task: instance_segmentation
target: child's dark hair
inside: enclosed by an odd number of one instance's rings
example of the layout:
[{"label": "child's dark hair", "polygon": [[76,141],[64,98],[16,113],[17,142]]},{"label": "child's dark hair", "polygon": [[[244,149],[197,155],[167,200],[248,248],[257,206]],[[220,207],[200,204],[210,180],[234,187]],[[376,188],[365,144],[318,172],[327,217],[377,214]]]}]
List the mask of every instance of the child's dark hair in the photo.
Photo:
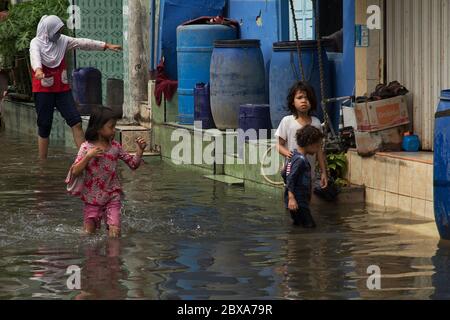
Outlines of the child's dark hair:
[{"label": "child's dark hair", "polygon": [[297,116],[297,111],[294,105],[295,98],[298,92],[302,92],[306,93],[306,95],[309,101],[311,108],[309,112],[310,116],[317,108],[317,100],[315,92],[313,88],[307,83],[303,81],[300,81],[296,83],[290,88],[287,98],[287,102],[288,110],[295,116]]},{"label": "child's dark hair", "polygon": [[92,107],[92,109],[89,121],[88,126],[85,133],[85,139],[90,142],[93,142],[99,140],[98,132],[108,121],[113,119],[116,120],[119,118],[115,112],[110,108],[106,106],[97,105]]},{"label": "child's dark hair", "polygon": [[304,148],[311,145],[321,142],[324,137],[324,134],[317,128],[311,125],[307,125],[297,131],[296,136],[297,145],[300,147]]}]

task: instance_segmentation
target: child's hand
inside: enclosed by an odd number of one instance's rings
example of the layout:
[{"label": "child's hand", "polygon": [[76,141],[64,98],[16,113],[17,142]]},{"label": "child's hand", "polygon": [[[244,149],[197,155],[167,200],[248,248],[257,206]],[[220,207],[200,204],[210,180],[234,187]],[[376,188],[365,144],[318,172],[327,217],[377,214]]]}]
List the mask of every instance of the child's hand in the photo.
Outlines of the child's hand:
[{"label": "child's hand", "polygon": [[293,153],[294,152],[290,151],[288,156],[287,157],[288,159],[292,159],[293,155]]},{"label": "child's hand", "polygon": [[98,157],[104,153],[104,152],[100,147],[96,147],[89,150],[86,156],[90,159],[97,157]]},{"label": "child's hand", "polygon": [[289,199],[288,207],[290,211],[297,211],[299,209],[297,201],[294,199]]},{"label": "child's hand", "polygon": [[139,149],[143,152],[147,146],[147,143],[146,142],[142,137],[138,137],[136,140],[136,144],[137,144]]},{"label": "child's hand", "polygon": [[322,189],[326,189],[328,186],[329,181],[328,179],[328,175],[326,173],[322,173],[321,176],[321,187]]}]

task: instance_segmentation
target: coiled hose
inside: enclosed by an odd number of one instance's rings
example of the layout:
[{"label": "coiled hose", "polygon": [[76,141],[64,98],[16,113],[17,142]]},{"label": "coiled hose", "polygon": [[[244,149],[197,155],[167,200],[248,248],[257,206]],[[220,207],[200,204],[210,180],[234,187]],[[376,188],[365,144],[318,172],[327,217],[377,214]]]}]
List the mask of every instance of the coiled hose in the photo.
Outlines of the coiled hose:
[{"label": "coiled hose", "polygon": [[261,168],[261,174],[267,182],[268,182],[273,185],[278,186],[284,186],[284,182],[278,182],[274,181],[267,176],[264,171],[264,167],[263,166],[268,156],[270,151],[276,148],[276,145],[272,145],[271,147],[267,149],[262,158],[261,165],[260,170]]}]

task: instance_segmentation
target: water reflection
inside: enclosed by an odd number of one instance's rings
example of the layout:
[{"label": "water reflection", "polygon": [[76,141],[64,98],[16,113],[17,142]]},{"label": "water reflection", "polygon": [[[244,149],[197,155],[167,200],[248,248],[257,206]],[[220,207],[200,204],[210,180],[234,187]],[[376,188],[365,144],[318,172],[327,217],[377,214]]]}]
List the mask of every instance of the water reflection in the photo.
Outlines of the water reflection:
[{"label": "water reflection", "polygon": [[450,299],[450,241],[440,241],[438,245],[437,251],[432,259],[432,263],[434,267],[434,272],[432,278],[432,285],[435,289],[433,294],[429,297],[432,299]]},{"label": "water reflection", "polygon": [[[123,238],[109,240],[103,232],[91,238],[83,235],[81,202],[64,193],[64,179],[75,151],[52,145],[52,156],[44,164],[36,161],[34,141],[6,134],[0,134],[0,146],[8,145],[8,151],[0,154],[0,299],[262,299],[449,299],[449,263],[450,245],[412,232],[399,232],[398,225],[421,226],[426,222],[398,212],[388,212],[354,206],[340,207],[326,205],[312,208],[319,228],[313,231],[293,228],[280,200],[266,193],[247,188],[233,188],[207,180],[200,175],[158,160],[150,160],[140,172],[120,171],[126,194],[123,216]],[[367,288],[367,268],[372,265],[380,266],[382,274],[382,290],[372,291]],[[81,266],[82,290],[68,290],[66,270],[69,265]]]},{"label": "water reflection", "polygon": [[104,241],[86,246],[83,250],[83,255],[85,259],[82,265],[81,271],[81,283],[82,291],[74,298],[79,300],[95,298],[96,299],[123,299],[127,297],[127,290],[125,286],[121,284],[122,280],[126,281],[127,275],[122,266],[121,253],[121,239],[107,239]]}]

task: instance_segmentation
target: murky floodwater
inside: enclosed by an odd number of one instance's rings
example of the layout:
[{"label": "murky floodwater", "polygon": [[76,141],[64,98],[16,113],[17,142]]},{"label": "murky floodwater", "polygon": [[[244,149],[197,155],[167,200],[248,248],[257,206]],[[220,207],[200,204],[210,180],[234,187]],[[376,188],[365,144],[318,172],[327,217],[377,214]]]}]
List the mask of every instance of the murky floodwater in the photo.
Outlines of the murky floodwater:
[{"label": "murky floodwater", "polygon": [[[2,133],[0,139],[0,299],[291,299],[409,299],[450,298],[449,263],[450,245],[406,231],[400,235],[391,225],[413,223],[418,226],[425,222],[397,213],[388,213],[356,207],[341,207],[314,208],[318,229],[311,232],[292,227],[280,201],[264,193],[238,187],[230,187],[207,180],[197,173],[154,159],[135,173],[121,166],[121,176],[127,197],[123,214],[123,238],[110,240],[103,234],[89,237],[82,234],[81,201],[65,194],[64,178],[74,156],[74,150],[52,147],[52,157],[44,164],[38,162],[34,140]],[[367,289],[367,267],[378,264],[382,271],[381,290],[373,291]],[[81,266],[81,290],[68,290],[66,270],[72,265]]]}]

